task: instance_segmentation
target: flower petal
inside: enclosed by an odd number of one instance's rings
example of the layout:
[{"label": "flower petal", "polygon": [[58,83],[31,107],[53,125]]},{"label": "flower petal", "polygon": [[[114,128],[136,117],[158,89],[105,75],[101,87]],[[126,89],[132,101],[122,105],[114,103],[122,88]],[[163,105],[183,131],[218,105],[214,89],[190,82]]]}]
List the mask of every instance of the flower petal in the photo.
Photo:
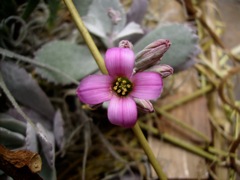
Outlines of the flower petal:
[{"label": "flower petal", "polygon": [[92,75],[88,76],[81,81],[77,89],[77,94],[81,102],[89,104],[93,105],[97,104],[110,100],[112,96],[111,89],[110,90],[113,79],[110,76],[106,75]]},{"label": "flower petal", "polygon": [[131,77],[131,76],[133,72],[135,58],[134,54],[132,50],[127,48],[110,48],[112,49],[108,49],[105,55],[105,61],[106,65],[109,75],[114,77],[118,76]]},{"label": "flower petal", "polygon": [[133,84],[133,90],[130,95],[137,98],[142,99],[147,99],[145,100],[151,99],[155,99],[159,97],[162,91],[163,87],[163,83],[162,78],[160,75],[160,74],[153,72],[139,72],[134,75],[131,80],[132,80]]},{"label": "flower petal", "polygon": [[132,127],[134,126],[137,120],[137,109],[136,104],[132,98],[130,97],[126,97],[122,98],[115,96],[114,95],[110,101],[108,109],[108,115],[109,121],[113,124],[125,127],[127,128]]}]

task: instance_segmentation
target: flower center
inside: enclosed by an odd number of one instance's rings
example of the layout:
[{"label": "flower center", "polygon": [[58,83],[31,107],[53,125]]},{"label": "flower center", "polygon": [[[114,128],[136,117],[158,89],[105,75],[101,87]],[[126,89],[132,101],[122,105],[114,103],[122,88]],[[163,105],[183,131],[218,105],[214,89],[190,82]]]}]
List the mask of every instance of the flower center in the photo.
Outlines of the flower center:
[{"label": "flower center", "polygon": [[113,82],[112,90],[116,92],[117,95],[122,96],[127,96],[132,90],[132,86],[133,88],[132,82],[126,78],[122,77],[118,77],[114,83]]}]

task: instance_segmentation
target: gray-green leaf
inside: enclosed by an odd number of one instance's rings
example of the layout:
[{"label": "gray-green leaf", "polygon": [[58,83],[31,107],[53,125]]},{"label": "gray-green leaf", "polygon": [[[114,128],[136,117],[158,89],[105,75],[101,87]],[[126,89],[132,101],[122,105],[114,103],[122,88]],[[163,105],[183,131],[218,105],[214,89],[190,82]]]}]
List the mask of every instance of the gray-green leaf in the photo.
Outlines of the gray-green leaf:
[{"label": "gray-green leaf", "polygon": [[[36,55],[35,60],[50,66],[58,69],[62,72],[72,77],[73,79],[78,80],[91,73],[98,68],[92,56],[87,47],[82,45],[78,45],[65,41],[54,41],[44,45],[41,49],[37,51]],[[51,82],[58,84],[68,84],[72,83],[71,81],[60,74],[52,71],[40,68],[36,68],[36,72],[44,78]]]},{"label": "gray-green leaf", "polygon": [[64,144],[64,138],[63,140],[64,136],[64,123],[62,115],[60,110],[58,109],[55,114],[54,119],[54,123],[53,130],[56,141],[57,144],[60,149],[62,149]]},{"label": "gray-green leaf", "polygon": [[26,134],[25,141],[25,145],[26,149],[27,149],[34,152],[38,152],[38,146],[37,135],[35,130],[30,123],[27,122]]},{"label": "gray-green leaf", "polygon": [[87,14],[89,7],[93,0],[73,0],[75,6],[77,10],[80,15],[81,16],[85,16]]},{"label": "gray-green leaf", "polygon": [[0,144],[2,144],[7,147],[10,148],[15,148],[23,146],[25,141],[25,137],[22,134],[11,131],[2,127],[0,127]]},{"label": "gray-green leaf", "polygon": [[52,132],[51,132],[47,130],[39,123],[36,124],[38,130],[37,135],[40,142],[41,146],[43,150],[44,156],[45,156],[49,166],[52,168],[54,168],[55,158],[54,136],[53,136]]},{"label": "gray-green leaf", "polygon": [[50,101],[44,92],[39,86],[37,82],[33,79],[31,75],[27,73],[25,69],[21,68],[20,68],[15,64],[3,61],[0,64],[0,70],[2,73],[3,78],[9,90],[12,94],[16,100],[18,100],[22,104],[31,108],[48,119],[48,120],[52,120],[52,119],[54,115],[54,109],[50,102]]},{"label": "gray-green leaf", "polygon": [[[121,20],[118,24],[114,26],[114,33],[117,33],[121,31],[124,27],[126,23],[126,15],[124,10],[119,0],[94,0],[91,5],[90,5],[88,14],[87,15],[88,19],[84,19],[84,21],[86,24],[87,28],[89,28],[90,32],[98,36],[99,36],[100,33],[102,35],[99,37],[103,37],[103,32],[105,37],[111,33],[112,29],[112,24],[111,20],[108,16],[108,10],[109,8],[113,8],[115,11],[119,11],[121,15]],[[95,27],[96,28],[91,28],[91,27]]]},{"label": "gray-green leaf", "polygon": [[25,123],[18,120],[6,114],[0,113],[0,127],[2,127],[11,131],[13,131],[19,133],[23,135],[25,135],[26,128],[26,124]]},{"label": "gray-green leaf", "polygon": [[120,33],[119,31],[119,35],[118,33],[114,40],[118,40],[123,39],[131,35],[138,34],[142,34],[144,33],[139,24],[138,24],[134,22],[130,22]]}]

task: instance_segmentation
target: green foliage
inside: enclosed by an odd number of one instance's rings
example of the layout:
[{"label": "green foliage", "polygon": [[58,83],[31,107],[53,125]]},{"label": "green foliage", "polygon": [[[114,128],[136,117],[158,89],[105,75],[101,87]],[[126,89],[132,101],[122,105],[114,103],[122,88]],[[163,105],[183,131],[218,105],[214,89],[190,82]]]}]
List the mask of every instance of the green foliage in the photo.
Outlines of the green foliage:
[{"label": "green foliage", "polygon": [[[67,74],[76,80],[78,80],[91,73],[97,69],[97,66],[94,60],[87,47],[82,45],[78,45],[65,41],[54,41],[45,45],[39,50],[36,53],[35,60],[45,64],[51,67],[57,68],[58,69],[66,74]],[[37,68],[36,71],[41,77],[46,78],[50,82],[57,84],[69,84],[72,82],[68,79],[67,79],[60,74],[41,68]]]},{"label": "green foliage", "polygon": [[[89,10],[86,17],[83,18],[85,24],[89,31],[93,34],[99,37],[105,45],[105,46],[109,48],[115,46],[118,42],[119,41],[131,35],[138,34],[142,34],[143,32],[140,26],[134,22],[130,22],[129,24],[126,24],[126,14],[119,0],[93,0],[92,4],[89,6]],[[112,22],[108,15],[109,8],[111,8],[120,13],[121,20],[115,25],[114,26]],[[79,12],[82,9],[78,9]]]},{"label": "green foliage", "polygon": [[198,48],[197,40],[198,42],[197,36],[193,33],[191,29],[185,25],[179,24],[165,24],[167,25],[162,25],[158,27],[145,36],[134,45],[134,51],[137,52],[141,51],[143,48],[152,42],[158,39],[166,39],[170,40],[171,44],[171,46],[169,49],[165,54],[162,59],[161,63],[163,64],[167,64],[171,66],[176,70],[179,70],[179,68],[183,69],[190,64],[194,64],[193,58],[192,58],[195,53],[196,55],[198,50],[197,46]]},{"label": "green foliage", "polygon": [[78,11],[78,13],[81,15],[79,16],[84,16],[88,13],[89,7],[93,0],[73,0],[73,2],[75,6]]},{"label": "green foliage", "polygon": [[54,110],[48,98],[44,92],[39,86],[37,82],[32,78],[32,76],[27,73],[25,69],[21,68],[19,68],[16,64],[10,63],[4,61],[0,63],[1,67],[0,68],[4,81],[8,88],[15,98],[17,100],[23,104],[24,105],[31,108],[48,119],[52,119],[54,115]]}]

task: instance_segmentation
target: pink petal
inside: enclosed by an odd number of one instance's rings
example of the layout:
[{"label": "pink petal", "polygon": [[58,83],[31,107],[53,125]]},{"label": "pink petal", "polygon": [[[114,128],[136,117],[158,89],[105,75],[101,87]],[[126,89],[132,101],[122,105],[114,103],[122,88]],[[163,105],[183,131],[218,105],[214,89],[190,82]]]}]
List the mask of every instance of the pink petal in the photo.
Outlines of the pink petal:
[{"label": "pink petal", "polygon": [[130,97],[126,97],[122,98],[115,96],[113,96],[109,103],[108,114],[109,121],[113,124],[125,127],[127,128],[132,127],[134,126],[137,120],[137,109],[136,104],[132,98]]},{"label": "pink petal", "polygon": [[91,75],[89,76],[88,76],[81,81],[77,89],[77,94],[81,102],[82,101],[84,103],[93,105],[97,104],[110,100],[112,96],[111,89],[111,85],[113,80],[110,76],[106,75]]},{"label": "pink petal", "polygon": [[105,61],[106,65],[109,75],[114,77],[118,76],[131,77],[131,76],[133,72],[135,57],[133,51],[127,48],[110,48],[112,49],[108,49],[105,55]]},{"label": "pink petal", "polygon": [[139,72],[134,75],[131,80],[132,80],[133,84],[133,90],[130,95],[137,98],[141,99],[145,99],[147,100],[151,99],[155,99],[159,97],[162,91],[163,87],[163,82],[161,77],[160,74],[153,72]]}]

